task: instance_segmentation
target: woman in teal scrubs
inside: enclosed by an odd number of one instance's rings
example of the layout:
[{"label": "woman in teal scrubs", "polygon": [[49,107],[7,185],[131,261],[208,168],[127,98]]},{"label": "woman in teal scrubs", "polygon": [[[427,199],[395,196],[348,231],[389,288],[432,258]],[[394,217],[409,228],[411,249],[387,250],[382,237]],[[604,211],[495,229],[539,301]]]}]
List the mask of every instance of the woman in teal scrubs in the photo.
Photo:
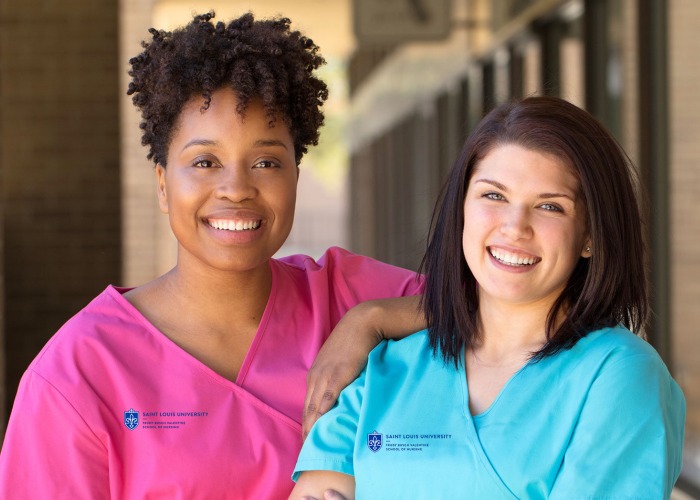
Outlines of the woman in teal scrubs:
[{"label": "woman in teal scrubs", "polygon": [[534,97],[499,106],[484,118],[468,138],[437,205],[423,266],[427,278],[423,306],[429,329],[399,341],[382,342],[371,354],[366,370],[341,395],[336,407],[314,425],[297,462],[295,477],[299,480],[291,497],[320,497],[328,487],[353,498],[668,498],[681,469],[685,403],[682,393],[654,349],[636,334],[643,330],[648,314],[647,262],[640,205],[636,197],[633,167],[616,141],[590,114],[565,101],[550,97]]}]

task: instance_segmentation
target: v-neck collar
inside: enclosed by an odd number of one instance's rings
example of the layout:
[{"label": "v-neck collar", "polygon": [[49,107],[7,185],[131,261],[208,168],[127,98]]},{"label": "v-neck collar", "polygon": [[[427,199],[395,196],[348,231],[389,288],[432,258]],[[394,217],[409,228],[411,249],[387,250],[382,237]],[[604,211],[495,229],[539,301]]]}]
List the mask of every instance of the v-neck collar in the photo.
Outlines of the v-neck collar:
[{"label": "v-neck collar", "polygon": [[463,349],[458,367],[455,371],[455,375],[458,379],[457,384],[461,389],[462,397],[462,412],[467,424],[466,427],[468,441],[474,447],[476,455],[481,462],[484,468],[491,477],[495,483],[507,498],[516,499],[518,498],[508,487],[502,479],[500,475],[491,462],[482,445],[476,425],[475,419],[479,419],[487,416],[490,411],[496,404],[504,391],[510,383],[529,363],[525,365],[511,377],[501,390],[499,394],[486,411],[473,417],[469,409],[469,394],[466,376],[466,362],[464,356],[465,352]]}]

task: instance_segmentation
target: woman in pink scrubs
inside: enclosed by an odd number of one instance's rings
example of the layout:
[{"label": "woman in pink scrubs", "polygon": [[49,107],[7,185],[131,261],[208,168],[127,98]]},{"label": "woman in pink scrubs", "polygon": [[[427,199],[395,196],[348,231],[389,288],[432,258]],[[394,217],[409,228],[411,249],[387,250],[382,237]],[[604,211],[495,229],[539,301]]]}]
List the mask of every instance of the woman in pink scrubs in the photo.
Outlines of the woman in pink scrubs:
[{"label": "woman in pink scrubs", "polygon": [[[301,443],[301,426],[307,372],[324,341],[346,311],[363,300],[419,294],[421,285],[413,273],[332,247],[317,261],[302,255],[273,260],[292,228],[300,161],[309,146],[317,143],[327,88],[313,73],[324,62],[312,41],[290,28],[288,19],[257,21],[249,13],[227,24],[212,22],[213,13],[195,17],[188,25],[172,32],[150,30],[152,38],[131,62],[129,93],[142,114],[143,142],[154,162],[160,208],[167,215],[178,244],[177,265],[166,274],[133,290],[110,286],[59,330],[28,368],[21,382],[0,457],[0,498],[286,498],[293,486],[290,478]],[[363,339],[358,349],[366,355],[376,339]]]}]

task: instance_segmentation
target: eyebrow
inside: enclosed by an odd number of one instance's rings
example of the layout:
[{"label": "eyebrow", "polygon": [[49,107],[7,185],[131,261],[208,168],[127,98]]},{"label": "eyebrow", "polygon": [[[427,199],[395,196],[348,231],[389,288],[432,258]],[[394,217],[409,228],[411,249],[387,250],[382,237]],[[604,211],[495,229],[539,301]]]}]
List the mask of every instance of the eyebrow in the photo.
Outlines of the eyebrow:
[{"label": "eyebrow", "polygon": [[217,146],[218,144],[216,141],[204,139],[193,139],[184,146],[181,151],[183,151],[190,147],[195,146]]},{"label": "eyebrow", "polygon": [[[575,202],[575,198],[568,194],[564,193],[542,193],[537,196],[541,199],[552,198],[565,198]],[[492,185],[497,188],[506,192],[509,191],[507,187],[501,183],[497,181],[489,179],[478,179],[474,181],[475,184],[480,182],[485,183]]]},{"label": "eyebrow", "polygon": [[283,142],[279,140],[273,139],[261,139],[256,141],[255,140],[254,147],[261,147],[280,146],[284,148],[286,150],[288,149],[287,145]]},{"label": "eyebrow", "polygon": [[[263,147],[280,146],[287,150],[288,150],[287,145],[283,142],[279,140],[273,139],[260,139],[255,141],[253,145],[255,147]],[[217,141],[210,140],[206,139],[193,139],[185,145],[182,149],[183,151],[190,147],[195,146],[217,146],[219,145]]]}]

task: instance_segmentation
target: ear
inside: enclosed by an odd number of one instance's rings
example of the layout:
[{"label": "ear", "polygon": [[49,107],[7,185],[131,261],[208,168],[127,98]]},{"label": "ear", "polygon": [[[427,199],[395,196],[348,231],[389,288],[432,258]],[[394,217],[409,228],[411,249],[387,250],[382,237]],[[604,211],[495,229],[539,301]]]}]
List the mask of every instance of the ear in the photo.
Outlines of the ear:
[{"label": "ear", "polygon": [[585,258],[589,258],[592,256],[593,250],[592,242],[590,238],[587,238],[584,243],[583,248],[581,253],[581,257]]},{"label": "ear", "polygon": [[157,191],[159,206],[162,213],[167,214],[168,212],[168,204],[166,186],[165,178],[166,176],[166,169],[161,164],[157,164],[155,168],[157,179]]}]

